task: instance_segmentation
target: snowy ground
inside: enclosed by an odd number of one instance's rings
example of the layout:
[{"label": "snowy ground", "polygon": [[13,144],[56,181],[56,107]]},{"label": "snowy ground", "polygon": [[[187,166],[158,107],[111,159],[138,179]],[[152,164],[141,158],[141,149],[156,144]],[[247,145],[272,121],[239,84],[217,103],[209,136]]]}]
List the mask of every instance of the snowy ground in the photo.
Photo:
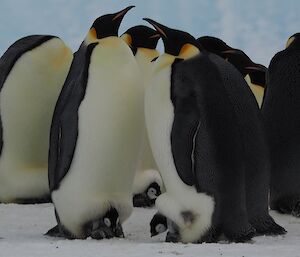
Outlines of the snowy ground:
[{"label": "snowy ground", "polygon": [[125,239],[117,239],[98,241],[90,239],[84,240],[76,240],[54,239],[43,236],[44,233],[55,224],[52,204],[32,205],[18,205],[12,204],[6,205],[0,204],[0,257],[46,257],[51,256],[94,257],[98,256],[105,257],[112,257],[135,256],[139,257],[158,256],[168,256],[209,257],[213,256],[244,257],[268,256],[277,257],[300,257],[300,220],[290,216],[282,215],[272,212],[272,216],[283,226],[288,230],[288,234],[284,236],[274,237],[256,237],[251,243],[239,244],[232,243],[206,244],[197,245],[193,244],[178,244],[164,243],[164,233],[161,237],[150,238],[149,227],[149,222],[155,211],[154,209],[142,209],[136,208],[133,214],[130,218],[124,225]]}]

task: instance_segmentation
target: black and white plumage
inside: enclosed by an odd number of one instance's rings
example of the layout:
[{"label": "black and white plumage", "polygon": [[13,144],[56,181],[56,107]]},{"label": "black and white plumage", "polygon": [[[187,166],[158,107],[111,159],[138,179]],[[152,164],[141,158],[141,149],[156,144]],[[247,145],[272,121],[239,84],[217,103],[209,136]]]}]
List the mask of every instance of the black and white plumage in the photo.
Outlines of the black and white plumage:
[{"label": "black and white plumage", "polygon": [[[165,53],[155,61],[153,79],[146,93],[146,121],[151,145],[155,159],[160,171],[167,191],[159,196],[155,203],[159,212],[176,225],[175,234],[169,231],[167,241],[193,242],[216,241],[221,233],[225,234],[230,241],[244,241],[249,239],[253,236],[255,231],[249,222],[247,213],[245,184],[246,168],[245,157],[251,157],[244,148],[243,137],[247,135],[247,126],[258,120],[259,110],[252,94],[244,79],[233,66],[216,55],[207,53],[198,47],[196,40],[190,35],[184,32],[170,29],[149,19],[147,19],[161,35],[165,46]],[[254,136],[260,136],[255,133],[261,133],[259,121],[257,126],[250,126],[254,131]],[[172,231],[174,227],[167,227]]]},{"label": "black and white plumage", "polygon": [[[156,199],[163,189],[163,183],[156,164],[150,147],[149,140],[145,125],[140,159],[138,164],[133,186],[133,205],[136,207],[149,207],[154,205]],[[149,83],[148,82],[151,77],[153,65],[152,60],[158,57],[160,53],[155,49],[160,38],[160,34],[151,28],[142,25],[138,25],[129,29],[121,36],[132,49],[141,72],[141,87],[145,90]]]},{"label": "black and white plumage", "polygon": [[[119,12],[102,16],[95,20],[84,41],[76,53],[69,73],[56,106],[51,129],[49,159],[49,179],[51,194],[55,208],[58,227],[49,231],[49,235],[60,235],[73,238],[84,238],[91,236],[98,239],[123,236],[121,224],[128,218],[132,210],[132,187],[142,133],[143,123],[143,106],[142,95],[143,91],[139,84],[139,73],[138,66],[131,50],[125,42],[118,37],[118,30],[123,17],[133,6],[131,6]],[[108,217],[113,226],[108,226],[104,217]]]},{"label": "black and white plumage", "polygon": [[279,52],[273,57],[270,63],[267,75],[267,87],[262,108],[262,112],[271,155],[271,173],[270,204],[271,208],[282,213],[291,214],[298,217],[300,216],[300,164],[299,160],[300,152],[300,133],[299,135],[300,125],[299,113],[300,107],[300,92],[299,88],[300,80],[300,33],[296,33],[289,38],[286,45],[286,49]]},{"label": "black and white plumage", "polygon": [[56,101],[68,72],[72,59],[72,53],[62,40],[57,37],[48,35],[33,35],[20,39],[10,46],[0,59],[0,107],[1,111],[0,128],[0,202],[35,203],[42,202],[50,200],[50,195],[48,183],[47,168],[48,163],[49,135],[52,117]]}]

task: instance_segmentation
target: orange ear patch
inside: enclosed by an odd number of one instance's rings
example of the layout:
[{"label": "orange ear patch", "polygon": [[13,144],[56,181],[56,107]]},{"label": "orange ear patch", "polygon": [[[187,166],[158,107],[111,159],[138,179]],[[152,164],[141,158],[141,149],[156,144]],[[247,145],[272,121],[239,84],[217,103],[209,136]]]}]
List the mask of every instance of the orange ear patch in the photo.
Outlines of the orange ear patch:
[{"label": "orange ear patch", "polygon": [[192,57],[199,53],[200,51],[197,47],[191,44],[187,43],[188,44],[183,45],[183,47],[182,47],[178,56],[184,59]]},{"label": "orange ear patch", "polygon": [[93,39],[97,39],[97,33],[95,28],[91,28],[89,32],[91,38]]}]

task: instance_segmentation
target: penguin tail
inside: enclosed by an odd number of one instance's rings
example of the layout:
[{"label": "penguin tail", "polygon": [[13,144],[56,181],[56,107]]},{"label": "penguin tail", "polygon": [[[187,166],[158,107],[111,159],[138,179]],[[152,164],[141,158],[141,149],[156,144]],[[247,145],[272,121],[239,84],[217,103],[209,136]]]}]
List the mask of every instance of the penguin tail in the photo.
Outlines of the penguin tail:
[{"label": "penguin tail", "polygon": [[252,225],[256,230],[256,235],[282,235],[286,233],[287,232],[282,226],[278,225],[270,215],[268,215],[262,218],[258,218],[251,221],[250,222]]}]

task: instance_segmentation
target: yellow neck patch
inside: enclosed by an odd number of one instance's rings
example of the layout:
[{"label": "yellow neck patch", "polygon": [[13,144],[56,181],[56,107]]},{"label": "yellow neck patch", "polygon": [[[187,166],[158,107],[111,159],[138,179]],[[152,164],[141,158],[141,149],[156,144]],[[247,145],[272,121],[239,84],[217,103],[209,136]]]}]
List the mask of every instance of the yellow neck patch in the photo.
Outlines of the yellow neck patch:
[{"label": "yellow neck patch", "polygon": [[295,39],[295,37],[290,37],[292,38],[289,38],[286,44],[286,50],[288,48]]}]

